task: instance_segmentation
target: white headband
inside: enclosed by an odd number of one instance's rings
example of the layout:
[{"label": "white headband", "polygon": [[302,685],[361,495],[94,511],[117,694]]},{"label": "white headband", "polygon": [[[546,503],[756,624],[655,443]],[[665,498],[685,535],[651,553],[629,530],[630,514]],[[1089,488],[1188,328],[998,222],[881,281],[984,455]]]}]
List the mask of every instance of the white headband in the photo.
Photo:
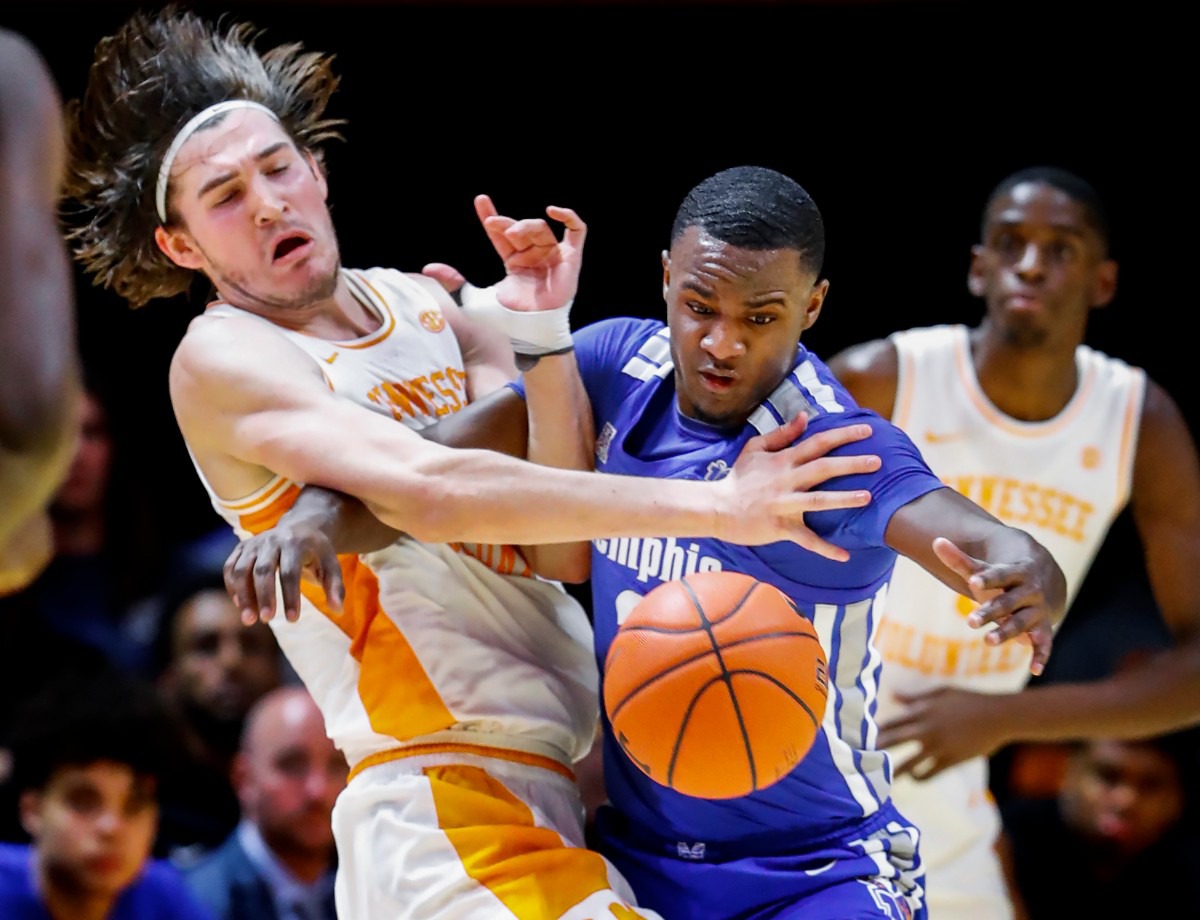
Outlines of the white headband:
[{"label": "white headband", "polygon": [[237,99],[217,103],[206,108],[188,121],[174,138],[163,159],[158,172],[156,187],[156,206],[158,218],[163,225],[167,222],[166,207],[166,198],[171,167],[180,149],[198,128],[213,117],[235,109],[255,109],[263,112],[279,123],[279,117],[266,106],[254,101]]}]

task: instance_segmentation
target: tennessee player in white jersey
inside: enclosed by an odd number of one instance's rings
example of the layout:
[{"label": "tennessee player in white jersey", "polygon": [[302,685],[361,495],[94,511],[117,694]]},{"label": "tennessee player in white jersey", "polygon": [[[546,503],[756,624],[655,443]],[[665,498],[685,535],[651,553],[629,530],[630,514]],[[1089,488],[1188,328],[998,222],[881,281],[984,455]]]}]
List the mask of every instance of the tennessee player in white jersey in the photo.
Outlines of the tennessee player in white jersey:
[{"label": "tennessee player in white jersey", "polygon": [[910,330],[848,350],[829,363],[858,400],[891,418],[912,437],[937,476],[1003,521],[1027,531],[1051,551],[1063,570],[1073,600],[1114,519],[1131,499],[1156,598],[1182,644],[1152,666],[1095,685],[1050,685],[1022,692],[1030,670],[1027,648],[987,644],[967,626],[974,605],[945,589],[903,558],[897,563],[878,639],[884,664],[880,687],[880,741],[896,758],[894,797],[900,809],[921,828],[931,917],[983,920],[1013,916],[1003,866],[995,851],[1001,820],[988,792],[987,755],[1009,741],[1146,736],[1200,719],[1200,659],[1195,642],[1200,616],[1189,581],[1200,563],[1200,469],[1192,439],[1172,399],[1140,370],[1082,344],[1088,310],[1106,304],[1115,293],[1116,265],[1108,256],[1108,229],[1101,201],[1088,183],[1062,170],[1038,167],[1014,174],[1000,183],[989,198],[968,281],[971,292],[987,301],[986,319],[975,329],[952,325]]},{"label": "tennessee player in white jersey", "polygon": [[804,525],[803,512],[865,505],[864,493],[810,491],[819,481],[871,468],[875,457],[814,458],[865,436],[858,430],[824,432],[795,449],[765,438],[748,446],[722,483],[679,483],[591,473],[582,439],[528,435],[528,462],[492,450],[451,449],[416,432],[515,376],[514,350],[529,367],[530,401],[568,399],[558,382],[574,367],[567,313],[577,285],[586,228],[573,211],[548,208],[567,228],[561,243],[544,220],[516,221],[480,212],[507,271],[495,295],[522,330],[519,337],[485,333],[431,280],[384,270],[343,270],[318,149],[337,125],[322,116],[336,84],[328,58],[289,44],[259,55],[249,23],[213,27],[194,14],[171,8],[137,16],[98,45],[83,98],[70,107],[69,208],[76,254],[92,274],[136,305],[184,291],[199,273],[217,289],[217,302],[191,323],[173,358],[169,386],[179,429],[218,509],[243,536],[270,526],[310,483],[351,494],[405,536],[339,563],[345,603],[310,589],[308,615],[275,625],[281,642],[320,707],[354,774],[337,808],[338,911],[343,920],[636,917],[619,875],[582,844],[582,806],[568,766],[590,743],[597,710],[585,619],[564,592],[532,577],[527,567],[549,576],[592,537],[708,534],[750,545],[792,540],[827,554],[834,550]]},{"label": "tennessee player in white jersey", "polygon": [[[307,586],[299,619],[270,621],[289,660],[316,697],[331,737],[353,765],[350,784],[335,808],[334,825],[341,855],[339,906],[348,916],[371,917],[400,910],[414,916],[441,916],[437,902],[451,903],[444,916],[483,916],[498,900],[523,917],[529,895],[513,879],[531,873],[518,856],[496,857],[492,837],[468,832],[456,837],[452,822],[498,779],[514,796],[493,803],[507,846],[544,856],[547,836],[560,832],[572,846],[583,846],[577,821],[578,798],[570,767],[589,749],[596,728],[598,675],[591,651],[591,632],[584,610],[559,587],[537,578],[515,547],[472,544],[428,544],[403,536],[382,550],[341,559],[346,596],[339,613],[330,610],[319,590]],[[467,372],[456,340],[435,297],[422,284],[394,270],[343,271],[350,288],[380,319],[379,329],[356,340],[335,342],[269,326],[309,354],[335,393],[419,430],[467,405]],[[581,917],[613,904],[607,867],[598,855],[582,852],[560,879],[540,878],[538,896],[555,905],[545,916]],[[279,476],[239,503],[224,501],[207,484],[216,509],[242,537],[268,529],[293,503],[301,485]],[[269,324],[226,303],[208,308],[206,318],[238,317]],[[381,794],[406,806],[386,814],[373,806]],[[391,879],[374,869],[381,860],[394,866]],[[386,881],[390,901],[373,890]]]}]

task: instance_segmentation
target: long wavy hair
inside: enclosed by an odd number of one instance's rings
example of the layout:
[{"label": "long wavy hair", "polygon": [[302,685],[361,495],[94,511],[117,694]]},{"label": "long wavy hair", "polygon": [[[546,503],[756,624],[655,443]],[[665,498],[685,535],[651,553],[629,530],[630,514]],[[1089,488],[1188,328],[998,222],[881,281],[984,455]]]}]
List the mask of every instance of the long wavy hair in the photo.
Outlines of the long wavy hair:
[{"label": "long wavy hair", "polygon": [[[158,169],[174,137],[187,121],[209,106],[230,99],[249,99],[270,108],[297,146],[323,164],[320,145],[330,139],[342,139],[337,130],[344,120],[322,118],[339,80],[332,72],[332,56],[304,51],[300,43],[281,45],[261,53],[254,47],[263,33],[250,23],[208,22],[173,4],[156,13],[136,13],[118,32],[97,44],[84,95],[66,106],[68,163],[61,213],[72,250],[96,285],[113,289],[136,309],[149,301],[186,292],[195,273],[172,263],[157,247],[153,234],[159,222],[154,201]],[[176,219],[168,198],[167,223]]]}]

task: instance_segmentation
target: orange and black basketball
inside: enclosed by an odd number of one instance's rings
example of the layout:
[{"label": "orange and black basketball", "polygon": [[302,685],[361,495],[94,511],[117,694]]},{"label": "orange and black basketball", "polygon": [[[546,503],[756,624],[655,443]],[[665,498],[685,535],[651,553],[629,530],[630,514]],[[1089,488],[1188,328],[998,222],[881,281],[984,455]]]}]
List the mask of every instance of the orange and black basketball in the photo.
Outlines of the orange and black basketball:
[{"label": "orange and black basketball", "polygon": [[687,795],[711,799],[738,798],[771,785],[787,775],[811,749],[823,718],[828,690],[826,657],[811,623],[780,590],[747,575],[733,572],[702,572],[666,583],[647,593],[621,625],[605,658],[604,703],[615,737],[632,761],[653,780]]}]

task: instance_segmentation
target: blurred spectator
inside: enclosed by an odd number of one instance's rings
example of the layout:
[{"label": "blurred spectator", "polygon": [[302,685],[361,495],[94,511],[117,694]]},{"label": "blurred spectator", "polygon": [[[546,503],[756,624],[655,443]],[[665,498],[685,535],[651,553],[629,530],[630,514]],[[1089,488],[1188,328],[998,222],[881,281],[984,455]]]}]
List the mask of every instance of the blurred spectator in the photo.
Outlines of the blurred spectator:
[{"label": "blurred spectator", "polygon": [[1196,729],[1140,741],[1092,741],[1076,745],[1067,763],[1061,790],[1053,799],[1013,799],[1002,810],[1011,842],[1016,882],[1031,920],[1071,916],[1092,917],[1138,916],[1150,902],[1161,909],[1155,916],[1184,916],[1184,908],[1196,909],[1189,882],[1200,874],[1200,836],[1189,816],[1195,813],[1197,776],[1200,771]]},{"label": "blurred spectator", "polygon": [[100,651],[106,658],[127,671],[144,672],[148,662],[148,647],[135,640],[124,626],[125,614],[133,600],[156,589],[155,574],[134,546],[128,526],[136,516],[112,487],[116,448],[105,403],[93,385],[85,391],[76,447],[67,477],[54,495],[48,510],[53,536],[53,556],[48,566],[27,589],[32,605],[54,633],[80,641]]},{"label": "blurred spectator", "polygon": [[239,804],[231,783],[231,769],[247,713],[259,698],[282,683],[281,657],[274,635],[265,623],[244,627],[218,572],[207,572],[177,587],[165,605],[165,616],[157,636],[158,685],[182,721],[188,758],[181,775],[164,799],[159,852],[184,865],[223,842],[239,821]]},{"label": "blurred spectator", "polygon": [[209,915],[191,896],[174,866],[149,860],[157,826],[159,782],[173,760],[175,732],[167,712],[152,689],[112,670],[62,680],[32,699],[22,711],[12,732],[14,784],[20,793],[20,818],[33,843],[0,845],[0,917],[9,920],[204,920]]},{"label": "blurred spectator", "polygon": [[321,713],[303,687],[284,687],[267,694],[254,707],[247,720],[242,745],[234,764],[234,781],[242,810],[242,822],[218,850],[188,872],[185,879],[196,895],[221,920],[335,920],[333,892],[335,856],[331,816],[336,798],[347,783],[347,762],[327,736]]}]

